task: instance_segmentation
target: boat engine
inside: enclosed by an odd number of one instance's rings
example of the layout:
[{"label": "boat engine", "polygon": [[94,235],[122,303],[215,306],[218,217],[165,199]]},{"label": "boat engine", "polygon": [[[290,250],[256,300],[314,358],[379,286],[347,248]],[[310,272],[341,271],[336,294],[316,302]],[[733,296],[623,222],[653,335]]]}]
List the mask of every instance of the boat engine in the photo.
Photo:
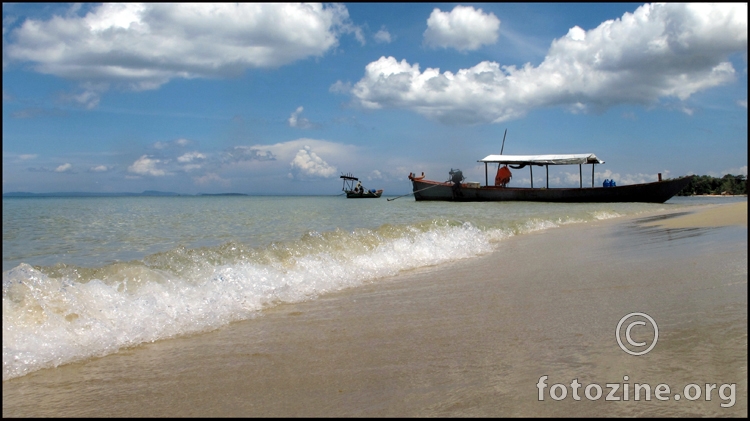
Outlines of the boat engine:
[{"label": "boat engine", "polygon": [[459,169],[451,169],[449,173],[450,177],[450,181],[451,181],[455,184],[460,184],[465,178],[462,173],[463,172]]},{"label": "boat engine", "polygon": [[449,173],[450,177],[450,181],[454,183],[452,188],[453,200],[459,197],[463,197],[463,193],[461,189],[461,182],[465,179],[460,169],[452,169]]}]

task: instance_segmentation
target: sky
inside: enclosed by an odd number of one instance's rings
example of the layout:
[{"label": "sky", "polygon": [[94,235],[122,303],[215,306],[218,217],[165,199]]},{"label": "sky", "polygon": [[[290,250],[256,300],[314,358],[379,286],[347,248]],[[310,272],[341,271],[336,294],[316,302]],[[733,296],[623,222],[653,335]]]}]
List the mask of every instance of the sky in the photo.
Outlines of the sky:
[{"label": "sky", "polygon": [[[240,193],[264,195],[341,194],[341,174],[354,174],[367,187],[395,195],[412,191],[407,174],[424,172],[428,179],[447,181],[450,169],[461,169],[468,181],[485,182],[485,165],[476,161],[492,154],[558,154],[593,153],[607,163],[594,166],[596,185],[609,178],[624,185],[688,175],[747,175],[748,135],[747,126],[747,4],[529,3],[373,3],[313,4],[205,3],[127,4],[3,3],[3,101],[2,118],[3,192],[137,192],[152,190],[190,194]],[[549,187],[579,186],[578,166],[557,166],[549,169]],[[530,171],[517,169],[509,186],[529,187]],[[537,187],[547,181],[543,169],[533,173]],[[591,182],[591,169],[585,167],[584,184]],[[492,185],[496,166],[489,165],[489,181]]]}]

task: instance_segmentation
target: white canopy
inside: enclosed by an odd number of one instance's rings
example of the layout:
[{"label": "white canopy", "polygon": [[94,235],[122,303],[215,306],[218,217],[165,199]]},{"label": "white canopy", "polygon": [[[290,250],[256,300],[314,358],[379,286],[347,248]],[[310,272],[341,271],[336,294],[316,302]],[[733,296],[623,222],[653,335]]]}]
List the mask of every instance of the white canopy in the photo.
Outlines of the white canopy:
[{"label": "white canopy", "polygon": [[585,164],[602,164],[605,162],[600,160],[593,154],[564,154],[560,155],[490,155],[477,162],[522,165],[562,165]]}]

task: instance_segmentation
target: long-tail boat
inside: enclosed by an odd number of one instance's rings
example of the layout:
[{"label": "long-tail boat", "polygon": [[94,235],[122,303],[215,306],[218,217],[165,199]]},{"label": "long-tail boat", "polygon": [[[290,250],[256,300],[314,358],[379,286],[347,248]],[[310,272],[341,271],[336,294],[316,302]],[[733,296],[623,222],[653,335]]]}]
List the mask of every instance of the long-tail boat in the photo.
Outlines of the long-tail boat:
[{"label": "long-tail boat", "polygon": [[[691,176],[665,180],[658,173],[658,181],[647,183],[617,186],[614,182],[608,180],[600,187],[594,185],[594,166],[605,163],[593,154],[537,155],[501,155],[488,156],[478,161],[485,164],[485,182],[483,186],[478,182],[466,182],[461,171],[452,169],[449,173],[450,177],[446,182],[429,180],[409,174],[413,187],[412,193],[417,201],[452,201],[463,202],[486,201],[529,201],[552,202],[641,202],[662,203],[673,197],[689,183]],[[549,188],[549,165],[579,165],[580,187],[566,188]],[[512,177],[511,169],[520,169],[529,166],[531,187],[507,187],[508,183]],[[534,187],[533,178],[533,166],[545,167],[547,174],[547,184],[543,187]],[[499,164],[494,185],[488,185],[488,164]],[[584,187],[582,165],[591,165],[591,187]]]},{"label": "long-tail boat", "polygon": [[[342,189],[346,194],[346,198],[380,198],[384,190],[367,189],[363,186],[357,177],[354,177],[350,174],[344,174],[339,177],[344,180]],[[355,180],[357,182],[356,187],[354,184]]]}]

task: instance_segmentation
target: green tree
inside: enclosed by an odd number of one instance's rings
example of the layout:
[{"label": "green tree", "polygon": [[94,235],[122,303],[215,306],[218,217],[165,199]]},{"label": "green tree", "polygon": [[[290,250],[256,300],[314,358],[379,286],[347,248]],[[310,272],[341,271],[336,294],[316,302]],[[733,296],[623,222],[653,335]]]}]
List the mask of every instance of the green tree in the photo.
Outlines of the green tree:
[{"label": "green tree", "polygon": [[720,178],[705,175],[692,177],[689,183],[677,194],[681,196],[719,194],[725,193],[737,195],[742,194],[747,194],[747,178],[743,175],[737,175],[727,174]]}]

